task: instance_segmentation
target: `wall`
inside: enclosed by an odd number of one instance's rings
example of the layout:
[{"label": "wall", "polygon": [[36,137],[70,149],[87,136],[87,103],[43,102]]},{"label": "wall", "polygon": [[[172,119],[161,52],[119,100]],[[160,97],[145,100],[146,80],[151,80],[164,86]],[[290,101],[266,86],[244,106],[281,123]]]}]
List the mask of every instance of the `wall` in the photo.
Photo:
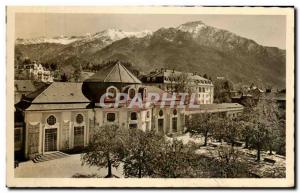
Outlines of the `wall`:
[{"label": "wall", "polygon": [[[84,146],[88,144],[89,136],[89,119],[91,115],[91,109],[70,110],[66,111],[67,110],[53,111],[41,111],[35,112],[29,111],[25,111],[25,118],[26,128],[25,130],[26,134],[25,140],[26,138],[25,147],[25,157],[30,159],[38,154],[43,154],[45,151],[44,147],[45,147],[44,141],[45,137],[45,129],[53,128],[57,128],[57,150],[65,150],[72,149],[74,144],[74,126],[84,126]],[[53,125],[47,125],[47,118],[52,115],[56,118],[56,123]],[[76,115],[80,113],[83,115],[84,119],[83,123],[80,124],[76,123]]]}]

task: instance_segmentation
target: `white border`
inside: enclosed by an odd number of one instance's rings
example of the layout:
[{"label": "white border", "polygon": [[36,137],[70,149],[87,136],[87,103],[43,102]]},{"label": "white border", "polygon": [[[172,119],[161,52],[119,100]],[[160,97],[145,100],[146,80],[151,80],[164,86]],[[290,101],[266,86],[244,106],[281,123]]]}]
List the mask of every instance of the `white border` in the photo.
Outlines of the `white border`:
[{"label": "white border", "polygon": [[[133,13],[145,14],[149,13],[164,14],[186,14],[229,14],[268,15],[272,14],[281,15],[287,15],[287,71],[287,127],[289,128],[287,131],[287,158],[287,179],[137,179],[74,179],[70,178],[66,179],[28,178],[17,179],[13,178],[13,160],[10,151],[12,148],[13,137],[11,129],[8,129],[7,136],[7,185],[17,187],[37,187],[35,186],[44,187],[54,186],[59,187],[146,187],[232,187],[284,187],[293,185],[294,171],[293,149],[294,121],[294,110],[293,106],[294,82],[294,51],[293,47],[294,35],[294,19],[292,9],[264,8],[222,8],[218,7],[212,8],[205,7],[200,8],[180,7],[153,7],[149,8],[145,7],[106,7],[99,10],[99,7],[84,7],[84,12],[93,13]],[[7,52],[7,88],[13,88],[13,76],[11,76],[11,67],[13,67],[13,50],[10,46],[14,44],[14,41],[8,41]],[[78,7],[51,7],[49,8],[33,8],[28,12],[41,12],[41,11],[78,13],[82,12],[82,8]],[[12,115],[13,111],[11,98],[7,97],[7,116]],[[13,40],[14,32],[12,23],[8,23],[9,33],[7,33],[7,40]],[[8,14],[17,11],[27,12],[29,8],[15,7],[14,10],[8,9]],[[13,96],[13,89],[7,89],[7,96]],[[12,122],[7,119],[7,128],[13,128]],[[13,15],[11,15],[9,21],[14,21]]]}]

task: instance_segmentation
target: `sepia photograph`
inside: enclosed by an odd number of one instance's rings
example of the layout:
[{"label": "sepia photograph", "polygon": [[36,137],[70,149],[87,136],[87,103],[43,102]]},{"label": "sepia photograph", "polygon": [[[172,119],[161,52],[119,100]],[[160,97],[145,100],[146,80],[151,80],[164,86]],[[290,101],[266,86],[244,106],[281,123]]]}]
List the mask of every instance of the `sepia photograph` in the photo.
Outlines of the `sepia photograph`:
[{"label": "sepia photograph", "polygon": [[294,187],[294,181],[294,9],[290,7],[214,7],[67,7],[19,7],[7,6],[7,129],[7,187],[240,187]]}]

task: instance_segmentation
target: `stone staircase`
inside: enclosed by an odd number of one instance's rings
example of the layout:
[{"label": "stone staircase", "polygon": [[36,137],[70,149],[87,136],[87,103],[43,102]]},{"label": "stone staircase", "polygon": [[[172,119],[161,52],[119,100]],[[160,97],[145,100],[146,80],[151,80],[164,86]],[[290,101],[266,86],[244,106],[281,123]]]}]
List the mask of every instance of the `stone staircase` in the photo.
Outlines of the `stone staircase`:
[{"label": "stone staircase", "polygon": [[57,159],[63,158],[69,156],[69,155],[62,152],[56,151],[58,152],[54,152],[43,154],[38,155],[33,159],[31,160],[35,163],[38,163],[47,161]]}]

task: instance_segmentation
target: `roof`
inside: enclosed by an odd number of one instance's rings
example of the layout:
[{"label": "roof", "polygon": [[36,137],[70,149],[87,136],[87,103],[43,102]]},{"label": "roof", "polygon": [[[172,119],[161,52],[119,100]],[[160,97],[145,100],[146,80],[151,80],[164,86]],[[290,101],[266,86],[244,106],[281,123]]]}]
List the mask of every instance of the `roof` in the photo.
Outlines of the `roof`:
[{"label": "roof", "polygon": [[243,110],[243,105],[241,105],[237,103],[222,103],[218,104],[217,103],[213,104],[200,104],[200,107],[198,108],[192,108],[187,110],[187,114],[191,114],[207,112],[221,112],[234,111],[238,111]]},{"label": "roof", "polygon": [[100,71],[96,73],[92,76],[85,81],[87,82],[112,82],[116,83],[117,82],[122,83],[141,84],[141,81],[133,74],[119,62],[112,66],[112,65],[105,67]]},{"label": "roof", "polygon": [[165,83],[170,81],[169,79],[171,78],[172,80],[171,81],[175,81],[172,78],[175,78],[180,76],[186,74],[188,79],[194,81],[198,82],[196,83],[207,84],[212,84],[211,81],[195,73],[185,72],[173,70],[165,69],[160,70],[155,72],[152,72],[149,74],[143,76],[143,80],[144,78],[147,83],[147,81],[145,78],[162,77],[167,77],[167,81],[165,78],[162,78],[161,81]]},{"label": "roof", "polygon": [[142,87],[146,87],[148,91],[148,93],[156,93],[160,94],[167,93],[165,91],[155,86],[144,86]]},{"label": "roof", "polygon": [[22,101],[16,104],[16,108],[24,109],[29,110],[41,110],[45,109],[49,110],[54,109],[68,109],[81,108],[85,108],[90,101],[83,95],[81,89],[83,83],[60,82],[53,82],[52,84],[27,95]]},{"label": "roof", "polygon": [[34,111],[45,110],[60,110],[77,109],[86,109],[89,103],[66,103],[64,104],[31,104],[26,110]]},{"label": "roof", "polygon": [[61,82],[53,82],[50,86],[45,89],[45,90],[35,97],[32,103],[71,103],[90,102],[82,93],[81,89],[82,85],[82,83]]}]

